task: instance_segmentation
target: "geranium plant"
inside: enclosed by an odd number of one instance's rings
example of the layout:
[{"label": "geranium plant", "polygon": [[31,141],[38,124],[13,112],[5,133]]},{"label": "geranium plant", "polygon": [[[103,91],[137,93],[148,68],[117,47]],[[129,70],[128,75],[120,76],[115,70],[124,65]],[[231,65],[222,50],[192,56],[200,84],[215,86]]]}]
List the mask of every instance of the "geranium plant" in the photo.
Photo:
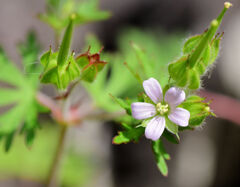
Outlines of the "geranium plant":
[{"label": "geranium plant", "polygon": [[[46,182],[48,186],[52,186],[56,181],[57,171],[63,148],[66,132],[72,125],[79,125],[82,121],[90,119],[103,120],[113,120],[122,126],[123,130],[119,132],[113,139],[114,144],[137,142],[144,134],[151,142],[157,165],[161,173],[166,176],[168,172],[166,161],[171,158],[163,146],[162,137],[175,144],[180,142],[179,132],[186,130],[192,130],[201,125],[207,116],[215,116],[207,102],[195,92],[202,87],[201,79],[211,68],[219,54],[220,41],[224,35],[217,32],[226,11],[231,7],[231,3],[226,2],[222,11],[218,17],[211,22],[209,28],[201,34],[188,38],[183,46],[181,57],[167,65],[159,63],[160,59],[155,59],[134,41],[130,44],[136,58],[135,62],[103,51],[103,46],[93,37],[88,38],[88,46],[81,53],[76,55],[74,51],[70,51],[74,26],[102,20],[109,18],[111,13],[97,9],[97,0],[79,2],[72,0],[68,0],[61,2],[57,0],[47,0],[47,8],[45,13],[39,15],[40,19],[52,27],[56,36],[55,51],[52,47],[41,55],[39,63],[33,63],[38,61],[39,47],[32,32],[26,42],[19,44],[18,48],[21,55],[25,71],[24,73],[17,69],[5,54],[1,47],[0,52],[0,81],[7,85],[0,88],[0,106],[14,105],[0,116],[0,139],[4,142],[5,150],[9,151],[15,135],[19,132],[25,136],[27,146],[34,144],[34,138],[41,125],[38,121],[38,114],[43,113],[50,113],[54,121],[59,125],[61,129],[55,156]],[[70,96],[77,84],[81,84],[92,98],[95,106],[83,110],[80,102],[69,103]],[[40,91],[40,84],[50,84],[57,90],[57,96],[52,98]],[[59,39],[64,29],[63,39]],[[124,59],[120,63],[117,59]],[[95,112],[101,110],[100,114]]]}]

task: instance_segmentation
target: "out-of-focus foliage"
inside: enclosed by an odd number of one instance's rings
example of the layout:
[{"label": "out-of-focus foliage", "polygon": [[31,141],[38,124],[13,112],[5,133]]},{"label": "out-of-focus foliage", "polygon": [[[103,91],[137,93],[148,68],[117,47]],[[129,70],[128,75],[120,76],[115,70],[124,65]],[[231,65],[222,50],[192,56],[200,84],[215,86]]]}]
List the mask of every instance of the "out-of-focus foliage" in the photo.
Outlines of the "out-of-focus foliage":
[{"label": "out-of-focus foliage", "polygon": [[[20,137],[16,137],[16,141],[13,146],[12,150],[7,154],[0,152],[0,180],[15,176],[25,179],[30,179],[34,181],[38,181],[44,183],[47,177],[57,143],[59,131],[55,126],[50,128],[53,125],[45,124],[50,127],[45,126],[41,131],[39,131],[30,150],[25,147]],[[77,153],[72,150],[74,149],[70,147],[66,152],[63,162],[62,161],[63,167],[61,171],[61,184],[64,186],[84,186],[93,177],[95,165],[91,164],[91,156],[87,155],[82,155]]]},{"label": "out-of-focus foliage", "polygon": [[0,108],[10,108],[6,111],[0,114],[0,136],[3,142],[5,140],[5,150],[9,150],[15,133],[21,129],[21,133],[24,133],[26,136],[26,141],[27,145],[31,145],[34,137],[36,128],[38,128],[38,121],[37,123],[38,112],[42,109],[37,103],[35,99],[35,94],[38,87],[38,75],[35,73],[40,69],[36,62],[39,51],[39,45],[38,45],[34,34],[31,32],[27,37],[26,42],[20,43],[19,46],[19,51],[22,58],[24,69],[28,69],[29,71],[22,73],[8,58],[2,48],[0,51],[0,80],[3,84],[0,87]]},{"label": "out-of-focus foliage", "polygon": [[69,19],[68,19],[70,15],[75,14],[76,16],[75,23],[78,24],[85,24],[90,22],[104,20],[110,17],[110,13],[107,11],[102,11],[98,9],[98,0],[46,0],[47,6],[46,12],[44,14],[40,14],[39,17],[41,20],[48,24],[55,30],[58,32],[65,28],[68,25]]},{"label": "out-of-focus foliage", "polygon": [[26,39],[26,41],[22,42],[19,43],[17,47],[22,59],[22,63],[24,70],[24,74],[29,77],[34,78],[35,78],[36,81],[40,81],[38,80],[38,76],[40,72],[42,69],[38,62],[39,55],[40,51],[40,45],[36,38],[34,31],[30,31],[27,36]]},{"label": "out-of-focus foliage", "polygon": [[[171,35],[167,35],[163,33],[158,35],[148,32],[142,32],[135,29],[131,29],[123,32],[117,40],[118,52],[112,53],[103,53],[103,59],[109,63],[108,68],[106,68],[99,74],[97,79],[91,84],[84,84],[87,89],[93,98],[97,106],[109,112],[116,111],[121,109],[117,103],[112,101],[114,100],[108,95],[110,94],[117,97],[128,97],[136,100],[137,93],[142,89],[140,81],[152,76],[157,78],[161,84],[166,84],[168,80],[167,63],[180,54],[180,47],[182,34]],[[88,38],[87,46],[91,45],[91,52],[97,52],[101,46],[100,42],[94,37],[92,36]],[[138,72],[133,75],[131,72]]]}]

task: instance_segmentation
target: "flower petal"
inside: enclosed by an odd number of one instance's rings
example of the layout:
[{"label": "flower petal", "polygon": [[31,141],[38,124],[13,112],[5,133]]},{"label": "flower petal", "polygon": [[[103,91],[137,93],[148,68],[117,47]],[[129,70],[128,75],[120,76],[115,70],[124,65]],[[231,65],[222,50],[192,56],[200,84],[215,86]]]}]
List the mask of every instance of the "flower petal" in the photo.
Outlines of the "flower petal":
[{"label": "flower petal", "polygon": [[152,119],[151,120],[147,125],[146,129],[145,130],[145,134],[146,138],[150,139],[154,141],[158,140],[162,134],[165,128],[165,118],[160,116],[157,116]]},{"label": "flower petal", "polygon": [[137,102],[133,103],[131,105],[132,112],[132,116],[136,119],[140,119],[138,120],[149,118],[155,115],[156,113],[156,109],[154,105],[149,103]]},{"label": "flower petal", "polygon": [[181,108],[177,108],[173,110],[168,117],[172,122],[180,126],[186,127],[187,126],[188,126],[190,115],[189,111],[185,109]]},{"label": "flower petal", "polygon": [[162,101],[163,96],[162,95],[162,91],[161,87],[159,83],[156,79],[152,78],[149,79],[144,81],[143,84],[143,85],[145,92],[150,98],[154,103],[158,103],[158,102]]},{"label": "flower petal", "polygon": [[185,92],[182,90],[176,87],[170,87],[172,88],[168,89],[165,95],[164,101],[168,103],[170,106],[175,108],[177,106],[182,103],[185,99]]}]

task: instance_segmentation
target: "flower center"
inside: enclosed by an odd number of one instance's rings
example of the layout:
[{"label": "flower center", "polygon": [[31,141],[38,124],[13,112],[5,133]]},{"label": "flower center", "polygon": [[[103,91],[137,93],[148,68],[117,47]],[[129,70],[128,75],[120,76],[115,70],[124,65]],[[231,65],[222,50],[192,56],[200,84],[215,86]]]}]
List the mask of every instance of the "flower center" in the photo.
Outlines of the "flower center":
[{"label": "flower center", "polygon": [[165,114],[169,111],[169,107],[168,104],[166,104],[158,103],[156,106],[156,110],[161,114],[159,115],[164,115]]}]

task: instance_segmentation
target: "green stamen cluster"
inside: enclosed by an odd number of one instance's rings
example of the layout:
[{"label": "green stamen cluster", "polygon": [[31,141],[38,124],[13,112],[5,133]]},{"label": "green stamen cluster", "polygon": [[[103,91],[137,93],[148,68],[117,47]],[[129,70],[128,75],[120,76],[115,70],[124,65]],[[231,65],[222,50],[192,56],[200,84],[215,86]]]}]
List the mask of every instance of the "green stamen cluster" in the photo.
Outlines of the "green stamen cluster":
[{"label": "green stamen cluster", "polygon": [[158,103],[156,106],[157,113],[158,111],[160,115],[164,115],[164,114],[168,113],[169,109],[169,105],[167,104]]}]

